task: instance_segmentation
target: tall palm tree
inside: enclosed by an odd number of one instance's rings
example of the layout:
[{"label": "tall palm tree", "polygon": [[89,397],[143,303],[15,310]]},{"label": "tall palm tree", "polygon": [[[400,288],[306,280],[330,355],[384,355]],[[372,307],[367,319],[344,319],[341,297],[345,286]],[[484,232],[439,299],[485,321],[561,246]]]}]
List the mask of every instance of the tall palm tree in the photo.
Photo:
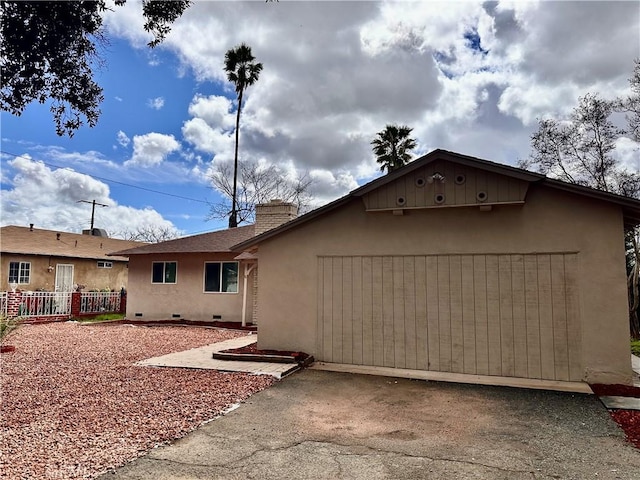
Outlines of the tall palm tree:
[{"label": "tall palm tree", "polygon": [[406,126],[400,126],[392,124],[387,124],[384,130],[377,133],[377,137],[370,143],[373,145],[373,152],[377,158],[377,162],[381,164],[381,171],[386,171],[389,173],[403,166],[411,160],[411,156],[409,152],[417,146],[416,141],[409,136],[413,129]]},{"label": "tall palm tree", "polygon": [[251,47],[243,43],[227,51],[225,55],[225,64],[224,68],[227,75],[227,79],[234,84],[238,102],[236,119],[235,140],[234,173],[232,196],[232,209],[229,220],[229,228],[237,227],[237,197],[238,155],[239,133],[239,127],[243,96],[245,89],[256,82],[264,66],[260,63],[255,63],[255,58],[251,51]]}]

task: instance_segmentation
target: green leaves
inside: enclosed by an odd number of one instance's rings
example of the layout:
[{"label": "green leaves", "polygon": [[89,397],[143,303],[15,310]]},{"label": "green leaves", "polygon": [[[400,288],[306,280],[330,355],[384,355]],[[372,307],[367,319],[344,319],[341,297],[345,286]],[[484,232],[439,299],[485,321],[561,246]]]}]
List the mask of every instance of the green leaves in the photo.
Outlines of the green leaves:
[{"label": "green leaves", "polygon": [[400,126],[393,124],[387,124],[385,129],[377,133],[377,137],[370,143],[373,145],[373,152],[377,158],[377,162],[381,164],[380,170],[389,173],[407,164],[411,159],[410,151],[414,149],[417,145],[415,140],[409,137],[413,129],[406,126]]},{"label": "green leaves", "polygon": [[[94,68],[100,64],[99,48],[107,43],[102,33],[103,15],[107,8],[105,0],[92,1],[62,1],[46,2],[24,1],[0,1],[0,14],[2,21],[0,36],[0,108],[19,117],[29,104],[36,101],[42,104],[49,102],[57,134],[71,136],[83,125],[96,126],[100,115],[100,105],[104,99],[103,90],[94,80]],[[149,45],[153,47],[161,43],[170,30],[170,26],[190,5],[191,1],[174,1],[144,0],[143,5],[143,14],[146,20],[144,28],[155,36]],[[126,0],[115,0],[115,6],[125,5]]]},{"label": "green leaves", "polygon": [[255,58],[252,53],[251,47],[243,43],[231,49],[226,52],[224,61],[225,65],[224,69],[230,82],[234,83],[236,92],[240,95],[247,87],[253,85],[258,79],[263,67],[262,63],[255,63]]},{"label": "green leaves", "polygon": [[93,79],[92,68],[97,58],[96,45],[104,42],[101,35],[103,2],[1,2],[3,20],[0,53],[2,60],[2,87],[0,91],[0,108],[15,115],[21,115],[27,105],[33,101],[41,103],[51,100],[51,108],[58,135],[71,135],[85,122],[92,126],[96,125],[100,112],[99,105],[103,99],[102,90]]},{"label": "green leaves", "polygon": [[144,27],[145,31],[152,33],[155,38],[147,45],[153,48],[160,44],[171,30],[172,23],[180,17],[187,8],[191,5],[192,1],[173,1],[151,0],[147,0],[143,2],[143,14],[146,20]]}]

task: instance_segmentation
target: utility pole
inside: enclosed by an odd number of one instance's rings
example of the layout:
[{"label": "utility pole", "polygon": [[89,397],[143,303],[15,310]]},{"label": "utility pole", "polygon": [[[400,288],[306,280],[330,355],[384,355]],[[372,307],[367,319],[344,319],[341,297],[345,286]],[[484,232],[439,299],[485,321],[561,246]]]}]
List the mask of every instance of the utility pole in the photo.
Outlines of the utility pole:
[{"label": "utility pole", "polygon": [[81,200],[77,201],[77,203],[87,203],[92,204],[91,227],[90,225],[90,229],[93,234],[94,223],[95,213],[95,209],[96,205],[104,207],[108,207],[108,205],[99,203],[97,203],[95,199],[93,201]]}]

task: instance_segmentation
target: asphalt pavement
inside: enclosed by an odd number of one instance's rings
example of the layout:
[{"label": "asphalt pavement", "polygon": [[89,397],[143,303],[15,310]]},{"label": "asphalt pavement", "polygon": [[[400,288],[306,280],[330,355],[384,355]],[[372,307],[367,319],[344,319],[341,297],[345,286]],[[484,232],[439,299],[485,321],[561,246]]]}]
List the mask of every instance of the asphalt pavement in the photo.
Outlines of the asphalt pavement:
[{"label": "asphalt pavement", "polygon": [[486,479],[640,479],[640,451],[625,441],[624,436],[595,395],[509,388],[454,384],[310,370],[304,370],[285,378],[270,388],[252,396],[237,409],[207,424],[171,445],[158,448],[127,465],[101,476],[101,480],[228,479]]}]

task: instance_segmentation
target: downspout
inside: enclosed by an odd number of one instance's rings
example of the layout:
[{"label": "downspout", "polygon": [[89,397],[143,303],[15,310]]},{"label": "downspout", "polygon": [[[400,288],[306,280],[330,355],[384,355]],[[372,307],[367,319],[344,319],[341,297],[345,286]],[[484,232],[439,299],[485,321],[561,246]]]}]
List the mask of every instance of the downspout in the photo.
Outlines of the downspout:
[{"label": "downspout", "polygon": [[243,292],[242,315],[242,322],[241,324],[244,328],[246,325],[246,314],[247,292],[247,281],[248,277],[253,270],[257,266],[257,262],[250,264],[245,262],[245,267],[243,283]]}]

